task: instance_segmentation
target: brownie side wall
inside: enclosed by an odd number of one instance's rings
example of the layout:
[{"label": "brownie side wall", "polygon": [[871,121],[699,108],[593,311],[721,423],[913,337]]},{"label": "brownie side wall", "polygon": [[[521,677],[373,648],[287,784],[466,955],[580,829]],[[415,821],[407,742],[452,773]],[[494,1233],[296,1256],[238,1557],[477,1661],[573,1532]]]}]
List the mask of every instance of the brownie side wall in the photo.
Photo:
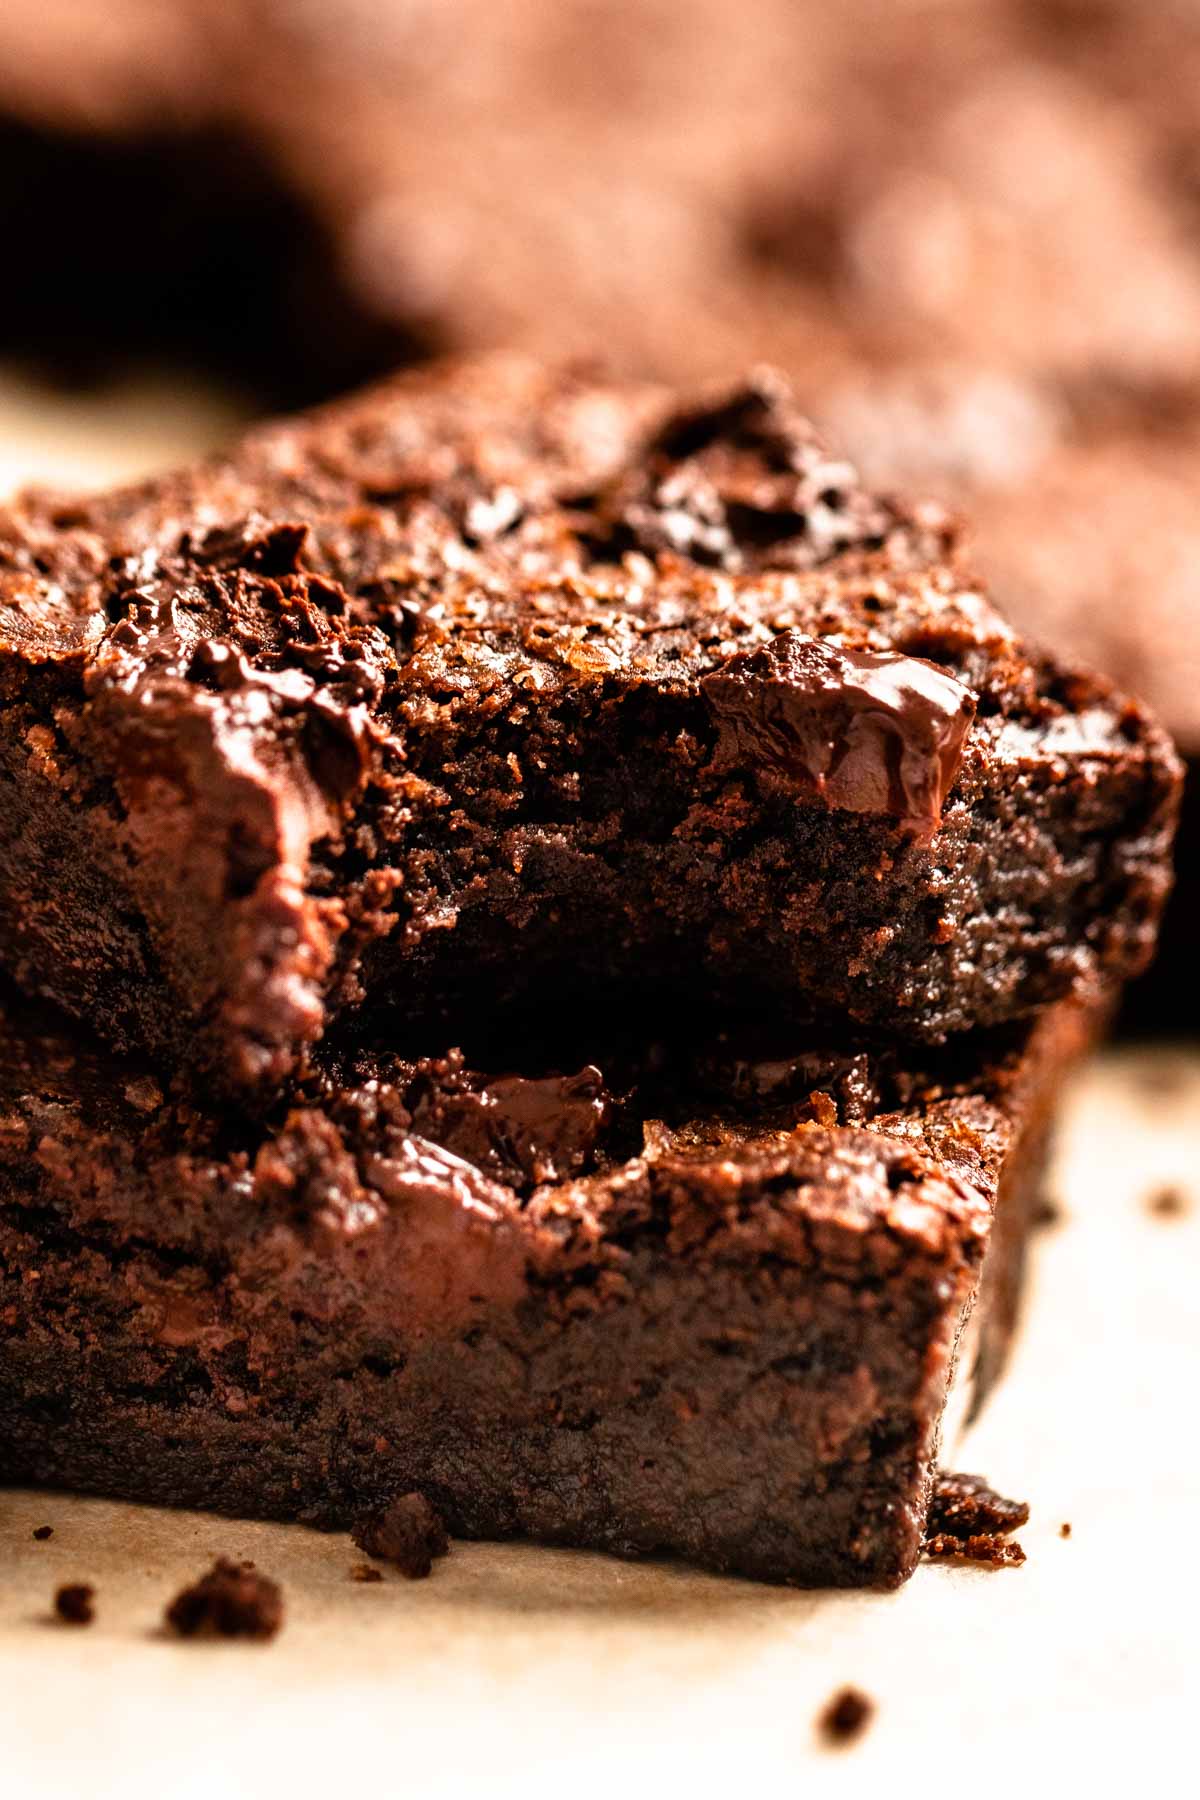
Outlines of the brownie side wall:
[{"label": "brownie side wall", "polygon": [[694,984],[697,966],[723,999],[765,1001],[802,1023],[852,1020],[871,1034],[932,1040],[1027,1014],[1106,974],[1123,979],[1148,959],[1166,890],[1176,788],[1169,752],[1153,730],[1134,746],[1113,733],[1113,755],[1082,758],[1073,769],[1051,754],[1001,758],[979,743],[970,752],[935,843],[927,850],[904,837],[890,820],[824,808],[801,796],[759,791],[752,777],[716,783],[701,761],[703,722],[688,698],[663,696],[642,713],[641,731],[578,701],[564,708],[557,736],[532,733],[522,761],[541,770],[540,781],[515,784],[505,768],[512,746],[503,730],[464,746],[440,746],[440,783],[453,804],[419,815],[412,828],[416,877],[403,889],[400,926],[365,949],[363,987],[419,1014],[447,1000],[463,1010],[480,971],[496,996],[512,1001],[538,980],[642,984],[650,967],[665,986]]},{"label": "brownie side wall", "polygon": [[600,1284],[532,1285],[514,1307],[484,1307],[466,1329],[422,1334],[371,1307],[372,1262],[331,1284],[316,1252],[283,1286],[257,1295],[248,1321],[231,1314],[223,1265],[90,1229],[80,1233],[10,1181],[0,1220],[0,1313],[7,1327],[0,1367],[0,1478],[340,1527],[398,1488],[423,1488],[462,1536],[530,1538],[633,1554],[676,1553],[713,1568],[808,1585],[894,1585],[912,1570],[919,1544],[952,1347],[975,1279],[973,1261],[891,1242],[864,1268],[861,1233],[830,1227],[811,1267],[774,1259],[694,1262],[647,1236],[631,1251],[617,1292]]},{"label": "brownie side wall", "polygon": [[[344,931],[339,964],[326,973],[340,909],[289,883],[270,857],[283,831],[256,790],[200,793],[164,845],[148,838],[150,812],[125,813],[113,794],[80,801],[15,742],[0,763],[4,908],[0,945],[21,983],[85,1018],[118,1046],[139,1044],[169,1066],[189,1065],[216,1089],[269,1092],[288,1075],[305,1040],[358,998],[417,1016],[466,1012],[482,980],[498,1006],[559,983],[640,984],[648,966],[664,988],[692,986],[700,966],[715,998],[785,1007],[797,1023],[850,1017],[870,1033],[932,1038],[1021,1014],[1108,970],[1128,974],[1148,956],[1163,895],[1174,799],[1170,767],[1152,754],[1085,764],[1089,777],[1064,781],[1054,759],[1030,757],[1020,780],[978,748],[971,753],[932,849],[906,842],[887,821],[758,794],[745,779],[719,786],[670,751],[696,712],[665,697],[640,732],[598,719],[587,760],[572,770],[590,721],[563,719],[561,736],[528,748],[544,775],[506,811],[496,801],[506,738],[471,746],[443,777],[456,806],[424,811],[391,843],[376,840],[375,863],[406,871],[396,914],[371,910],[361,851],[316,859],[308,881],[370,923]],[[553,784],[575,776],[576,803],[554,802]],[[235,893],[238,853],[250,859],[248,893]],[[146,805],[175,814],[159,792]]]}]

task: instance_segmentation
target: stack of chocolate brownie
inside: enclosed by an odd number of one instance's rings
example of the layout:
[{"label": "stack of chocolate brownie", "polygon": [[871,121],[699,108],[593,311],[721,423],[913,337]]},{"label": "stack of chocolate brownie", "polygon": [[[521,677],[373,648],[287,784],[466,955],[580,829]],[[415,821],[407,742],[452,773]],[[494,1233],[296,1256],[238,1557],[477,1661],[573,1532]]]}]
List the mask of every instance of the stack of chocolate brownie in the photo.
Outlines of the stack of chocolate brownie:
[{"label": "stack of chocolate brownie", "polygon": [[417,1488],[457,1533],[686,1556],[713,1568],[806,1584],[895,1584],[917,1559],[950,1388],[976,1401],[1003,1362],[1053,1107],[1121,983],[1147,962],[1166,890],[1180,770],[1169,742],[1145,710],[1100,679],[1032,651],[990,606],[939,509],[880,499],[819,438],[771,373],[691,396],[496,356],[433,366],[312,414],[252,431],[226,458],[94,498],[28,493],[0,512],[0,957],[5,973],[0,1095],[0,1478],[338,1526]]}]

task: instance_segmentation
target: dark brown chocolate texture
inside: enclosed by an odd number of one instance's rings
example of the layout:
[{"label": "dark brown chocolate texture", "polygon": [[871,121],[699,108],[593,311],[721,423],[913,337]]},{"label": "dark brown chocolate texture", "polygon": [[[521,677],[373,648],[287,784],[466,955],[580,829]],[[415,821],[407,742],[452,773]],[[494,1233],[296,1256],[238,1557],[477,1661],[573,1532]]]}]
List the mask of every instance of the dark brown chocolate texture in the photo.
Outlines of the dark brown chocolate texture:
[{"label": "dark brown chocolate texture", "polygon": [[720,769],[740,769],[807,785],[830,805],[853,812],[891,814],[923,841],[930,841],[940,823],[943,806],[957,774],[976,702],[970,690],[923,659],[887,653],[849,650],[786,630],[762,647],[736,657],[700,682],[719,729],[714,763]]},{"label": "dark brown chocolate texture", "polygon": [[[331,1051],[264,1123],[156,1093],[147,1071],[14,1000],[0,1034],[0,1479],[346,1527],[375,1516],[369,1545],[420,1563],[440,1545],[428,1509],[459,1537],[522,1538],[636,1554],[677,1554],[716,1569],[805,1584],[894,1585],[912,1570],[921,1548],[947,1389],[957,1377],[978,1402],[1004,1360],[1048,1129],[1062,1081],[1095,1027],[1088,1008],[1066,1002],[1031,1025],[945,1052],[847,1052],[815,1042],[764,1043],[684,1018],[656,1045],[639,1028],[602,1043],[590,1015],[570,1022],[591,1050],[505,1047],[503,1064],[450,1053],[412,1062],[385,1052]],[[175,1615],[188,1630],[259,1615],[259,1581],[233,1565],[206,1579]],[[464,1096],[490,1121],[463,1135]]]},{"label": "dark brown chocolate texture", "polygon": [[1034,654],[987,605],[941,513],[875,498],[825,450],[777,377],[762,376],[694,398],[493,356],[400,379],[323,412],[253,432],[227,458],[90,500],[28,495],[0,514],[0,955],[19,980],[126,1045],[262,1106],[301,1068],[308,1045],[341,1023],[471,1016],[482,984],[493,1004],[625,990],[782,1011],[795,1023],[930,1041],[1007,1021],[1144,964],[1168,882],[1178,765],[1154,721],[1104,684]]}]

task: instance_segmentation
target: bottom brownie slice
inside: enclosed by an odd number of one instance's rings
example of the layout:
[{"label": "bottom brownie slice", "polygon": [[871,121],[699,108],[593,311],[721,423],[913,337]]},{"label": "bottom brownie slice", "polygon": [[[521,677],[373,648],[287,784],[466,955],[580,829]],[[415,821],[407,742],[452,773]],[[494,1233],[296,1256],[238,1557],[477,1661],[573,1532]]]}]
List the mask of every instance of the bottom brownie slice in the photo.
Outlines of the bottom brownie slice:
[{"label": "bottom brownie slice", "polygon": [[315,1076],[269,1127],[206,1118],[163,1094],[151,1074],[92,1050],[42,1015],[6,1002],[0,1098],[0,1479],[345,1526],[402,1491],[423,1490],[455,1533],[684,1556],[714,1568],[803,1584],[897,1584],[918,1557],[947,1392],[957,1369],[986,1384],[1003,1356],[1051,1110],[1064,1072],[1088,1040],[1095,1016],[1066,1003],[1020,1035],[916,1069],[884,1056],[806,1050],[767,1055],[732,1037],[626,1053],[562,1076],[526,1050],[522,1075],[472,1073],[513,1062],[379,1058]]}]

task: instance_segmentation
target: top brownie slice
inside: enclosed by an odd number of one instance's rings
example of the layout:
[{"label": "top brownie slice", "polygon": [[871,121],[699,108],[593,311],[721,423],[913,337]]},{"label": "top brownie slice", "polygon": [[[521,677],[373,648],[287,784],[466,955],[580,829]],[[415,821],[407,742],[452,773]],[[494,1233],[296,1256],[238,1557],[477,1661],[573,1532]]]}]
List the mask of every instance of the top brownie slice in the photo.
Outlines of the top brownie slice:
[{"label": "top brownie slice", "polygon": [[989,608],[940,513],[877,499],[824,447],[772,375],[693,400],[496,356],[401,378],[320,412],[253,432],[225,459],[92,499],[26,495],[0,515],[0,956],[25,987],[52,997],[123,1045],[136,1043],[223,1088],[261,1096],[296,1071],[306,1045],[351,1013],[449,1014],[542,991],[556,1002],[635,982],[884,1037],[930,1039],[1015,1017],[1145,963],[1166,889],[1179,771],[1168,741],[1145,712],[1100,681],[1036,654]]}]

